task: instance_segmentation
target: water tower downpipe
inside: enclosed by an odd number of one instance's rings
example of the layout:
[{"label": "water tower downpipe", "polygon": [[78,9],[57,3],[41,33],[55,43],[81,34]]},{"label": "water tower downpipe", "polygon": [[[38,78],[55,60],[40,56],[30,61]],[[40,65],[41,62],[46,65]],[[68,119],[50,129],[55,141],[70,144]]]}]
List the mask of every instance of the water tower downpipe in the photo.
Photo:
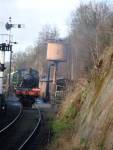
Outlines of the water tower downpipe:
[{"label": "water tower downpipe", "polygon": [[55,104],[56,92],[57,80],[58,68],[58,64],[59,62],[58,61],[54,61],[54,67],[53,80],[53,87],[52,92],[53,90],[53,96],[52,103]]},{"label": "water tower downpipe", "polygon": [[50,76],[50,71],[51,65],[49,65],[48,68],[47,80],[46,89],[46,100],[49,101],[50,99],[49,84]]},{"label": "water tower downpipe", "polygon": [[50,92],[49,88],[50,76],[51,66],[54,66],[54,64],[49,64],[48,67],[47,82],[46,87],[46,100],[49,101],[50,99]]}]

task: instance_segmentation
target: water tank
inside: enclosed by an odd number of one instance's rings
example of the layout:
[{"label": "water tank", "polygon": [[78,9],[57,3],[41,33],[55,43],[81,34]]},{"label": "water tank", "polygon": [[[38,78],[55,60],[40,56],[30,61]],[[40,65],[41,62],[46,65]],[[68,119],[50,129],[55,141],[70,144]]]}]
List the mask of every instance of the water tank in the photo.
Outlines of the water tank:
[{"label": "water tank", "polygon": [[62,43],[54,42],[48,42],[47,53],[47,60],[52,61],[64,61],[65,60],[64,51],[64,45]]}]

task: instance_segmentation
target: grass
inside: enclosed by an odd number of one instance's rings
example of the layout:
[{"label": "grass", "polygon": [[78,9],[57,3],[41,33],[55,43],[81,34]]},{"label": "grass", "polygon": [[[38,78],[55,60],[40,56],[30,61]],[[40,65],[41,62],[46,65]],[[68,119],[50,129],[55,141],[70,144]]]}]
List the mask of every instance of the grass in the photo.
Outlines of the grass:
[{"label": "grass", "polygon": [[67,109],[67,112],[66,110],[65,114],[63,119],[68,121],[72,121],[70,120],[74,121],[73,120],[76,116],[77,115],[77,111],[76,106],[72,105]]},{"label": "grass", "polygon": [[104,145],[104,143],[101,143],[99,146],[99,150],[105,150]]},{"label": "grass", "polygon": [[82,144],[86,143],[86,139],[82,138],[80,140],[80,144]]},{"label": "grass", "polygon": [[49,125],[53,132],[54,136],[56,136],[60,135],[67,130],[69,130],[73,129],[73,125],[74,125],[73,121],[76,116],[77,113],[76,108],[76,107],[71,105],[67,110],[63,118],[61,119],[62,118],[57,118],[54,120],[49,122]]},{"label": "grass", "polygon": [[53,123],[52,127],[54,134],[55,134],[59,135],[65,131],[65,130],[70,129],[72,128],[72,124],[66,121],[62,120],[55,120]]}]

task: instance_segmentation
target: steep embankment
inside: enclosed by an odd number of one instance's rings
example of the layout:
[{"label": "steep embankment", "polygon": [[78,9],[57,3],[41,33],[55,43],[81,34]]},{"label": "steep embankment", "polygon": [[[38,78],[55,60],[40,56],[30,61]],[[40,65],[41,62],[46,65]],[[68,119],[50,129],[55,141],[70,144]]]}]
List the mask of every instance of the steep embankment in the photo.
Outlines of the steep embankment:
[{"label": "steep embankment", "polygon": [[113,61],[113,47],[109,48],[111,49],[106,49],[104,53],[100,58],[97,65],[92,72],[92,75],[90,83],[85,84],[85,86],[81,85],[82,84],[77,85],[75,89],[73,90],[71,95],[69,95],[63,103],[60,111],[57,118],[53,123],[53,130],[55,134],[54,141],[50,147],[50,149],[59,150],[82,150],[80,149],[86,150],[90,149],[91,150],[112,150],[113,148]]}]

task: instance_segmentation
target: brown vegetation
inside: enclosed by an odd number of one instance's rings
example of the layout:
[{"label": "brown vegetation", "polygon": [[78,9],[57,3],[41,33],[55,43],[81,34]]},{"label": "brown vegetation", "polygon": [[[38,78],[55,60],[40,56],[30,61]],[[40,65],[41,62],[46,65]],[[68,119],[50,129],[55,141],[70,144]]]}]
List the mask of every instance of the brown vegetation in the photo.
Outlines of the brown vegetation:
[{"label": "brown vegetation", "polygon": [[[84,72],[87,76],[91,71],[91,75],[88,79],[88,82],[86,82],[85,86],[81,86],[79,83],[66,98],[66,99],[62,104],[59,112],[57,117],[53,123],[53,129],[55,142],[51,143],[50,149],[58,150],[62,149],[69,150],[113,150],[113,140],[112,142],[113,134],[113,74],[113,47],[111,43],[113,38],[112,32],[112,23],[113,23],[112,19],[113,13],[111,9],[109,4],[103,3],[92,3],[81,5],[79,9],[73,15],[72,24],[72,28],[70,36],[71,49],[72,63],[73,69],[77,69],[78,73],[74,75],[74,71],[71,72],[74,79],[80,77],[84,77],[80,74]],[[71,123],[71,128],[65,125],[70,125]],[[85,71],[85,67],[89,67]],[[95,68],[91,70],[92,66]],[[62,130],[61,134],[58,132]],[[81,71],[81,66],[83,67]],[[56,139],[57,133],[58,135]]]},{"label": "brown vegetation", "polygon": [[[111,150],[113,146],[112,135],[113,137],[113,114],[113,87],[113,64],[110,59],[112,55],[113,45],[111,48],[107,49],[101,57],[101,60],[103,60],[103,65],[100,70],[98,75],[98,73],[94,68],[93,77],[90,83],[87,83],[85,87],[78,85],[73,93],[70,94],[63,103],[60,110],[58,117],[55,119],[60,121],[59,125],[61,125],[62,120],[67,120],[68,125],[71,121],[72,123],[72,127],[70,128],[65,129],[63,133],[57,138],[56,137],[55,142],[51,147],[55,149],[53,150],[60,149],[67,149],[74,150],[72,149],[85,150],[91,149],[94,150]],[[76,111],[76,115],[70,108],[70,106],[73,106],[77,112]],[[71,113],[71,118],[70,115],[69,109],[72,113],[74,113],[73,116]],[[69,112],[67,116],[67,111]],[[57,129],[57,126],[53,126],[56,127]]]}]

